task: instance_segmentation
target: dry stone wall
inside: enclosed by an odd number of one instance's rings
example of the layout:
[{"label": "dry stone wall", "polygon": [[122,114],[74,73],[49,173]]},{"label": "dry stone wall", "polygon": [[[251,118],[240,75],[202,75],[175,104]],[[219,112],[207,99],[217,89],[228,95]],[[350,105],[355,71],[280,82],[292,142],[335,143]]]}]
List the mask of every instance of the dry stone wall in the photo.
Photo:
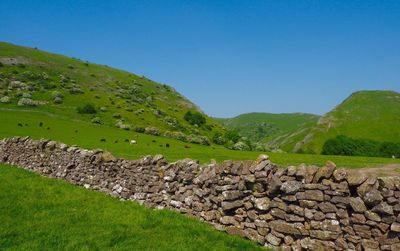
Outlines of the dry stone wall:
[{"label": "dry stone wall", "polygon": [[221,164],[200,165],[197,161],[186,159],[168,164],[162,155],[148,156],[138,160],[127,160],[114,157],[110,154],[101,150],[87,150],[47,140],[36,141],[28,138],[11,138],[0,141],[0,161],[19,166],[46,176],[63,179],[83,187],[101,191],[126,200],[134,200],[154,208],[166,208],[192,215],[228,233],[245,237],[267,246],[280,247],[285,250],[400,250],[400,181],[399,177],[376,178],[359,175],[353,175],[335,167],[331,161],[321,168],[302,165],[279,170],[264,154],[255,161],[244,161],[240,162],[226,161]]}]

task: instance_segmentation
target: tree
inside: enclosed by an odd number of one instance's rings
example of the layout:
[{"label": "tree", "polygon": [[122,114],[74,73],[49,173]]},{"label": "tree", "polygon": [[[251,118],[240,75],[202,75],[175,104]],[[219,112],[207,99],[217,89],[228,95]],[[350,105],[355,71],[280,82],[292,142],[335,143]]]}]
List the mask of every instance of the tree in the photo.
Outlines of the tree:
[{"label": "tree", "polygon": [[237,143],[240,139],[241,137],[238,131],[234,130],[228,130],[225,134],[225,139],[228,141],[232,141],[233,143]]},{"label": "tree", "polygon": [[190,124],[195,125],[196,125],[200,126],[206,123],[206,119],[201,113],[197,112],[188,111],[184,116],[184,119],[190,123]]},{"label": "tree", "polygon": [[95,114],[97,112],[95,107],[91,104],[88,103],[83,106],[79,107],[77,107],[77,112],[81,114]]}]

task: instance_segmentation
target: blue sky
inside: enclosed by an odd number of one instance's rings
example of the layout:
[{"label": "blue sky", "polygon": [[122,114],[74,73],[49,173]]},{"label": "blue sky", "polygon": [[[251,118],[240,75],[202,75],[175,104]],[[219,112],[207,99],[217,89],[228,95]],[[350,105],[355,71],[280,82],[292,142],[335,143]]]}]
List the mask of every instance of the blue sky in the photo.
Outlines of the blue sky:
[{"label": "blue sky", "polygon": [[254,1],[100,1],[18,1],[0,0],[0,40],[41,49],[123,69],[172,86],[212,116],[227,117],[253,111],[278,113],[287,112],[306,112],[322,114],[331,109],[354,91],[368,89],[387,89],[400,91],[400,1],[302,1],[298,0]]}]

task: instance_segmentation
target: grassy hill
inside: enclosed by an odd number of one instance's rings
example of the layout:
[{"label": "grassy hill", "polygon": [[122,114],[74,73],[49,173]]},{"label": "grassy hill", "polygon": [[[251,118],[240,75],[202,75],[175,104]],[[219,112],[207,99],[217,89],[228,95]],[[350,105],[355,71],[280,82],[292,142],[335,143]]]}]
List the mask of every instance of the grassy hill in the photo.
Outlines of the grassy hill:
[{"label": "grassy hill", "polygon": [[296,150],[301,149],[306,152],[311,152],[320,153],[323,145],[325,141],[338,135],[343,135],[354,138],[367,139],[379,141],[400,142],[400,94],[393,91],[360,91],[352,94],[339,105],[319,119],[318,123],[311,130],[296,146]]},{"label": "grassy hill", "polygon": [[[166,134],[170,137],[183,138],[187,141],[207,144],[207,138],[211,138],[214,133],[222,130],[221,125],[200,111],[198,107],[169,86],[151,81],[145,77],[112,68],[38,50],[0,42],[0,107],[5,108],[19,109],[23,108],[48,112],[74,119],[143,132],[147,128],[146,132],[153,134]],[[197,125],[184,119],[184,114],[189,111],[199,113],[207,119],[205,124]],[[80,107],[81,115],[76,111]]]},{"label": "grassy hill", "polygon": [[84,189],[59,180],[42,177],[37,174],[6,165],[0,164],[0,250],[7,250],[264,250],[254,242],[217,231],[210,226],[195,219],[167,210],[152,210],[131,201],[121,201],[99,192]]},{"label": "grassy hill", "polygon": [[[116,156],[131,159],[137,159],[143,156],[148,155],[163,154],[170,161],[187,158],[197,159],[204,163],[209,163],[212,158],[220,162],[227,159],[240,160],[255,160],[258,155],[266,152],[248,151],[238,151],[230,150],[222,146],[215,145],[209,146],[187,143],[173,139],[163,137],[144,134],[131,131],[121,130],[112,126],[100,125],[93,124],[85,121],[73,120],[57,115],[50,113],[44,113],[40,111],[22,110],[5,110],[0,108],[0,138],[19,136],[30,136],[35,139],[45,138],[63,142],[70,145],[77,145],[81,147],[91,149],[100,148],[111,152]],[[311,164],[320,166],[324,165],[327,160],[332,160],[340,167],[376,167],[383,164],[398,163],[398,161],[387,158],[356,157],[285,153],[267,153],[270,157],[272,161],[280,166],[295,165],[303,163]],[[137,144],[132,145],[126,142],[132,139],[136,140]]]},{"label": "grassy hill", "polygon": [[308,131],[318,120],[320,116],[316,115],[303,113],[286,113],[281,114],[263,113],[245,113],[247,114],[242,114],[233,118],[223,119],[218,119],[225,127],[238,130],[241,135],[255,142],[260,142],[265,143],[272,148],[281,148],[286,151],[292,150],[296,142],[304,136]]}]

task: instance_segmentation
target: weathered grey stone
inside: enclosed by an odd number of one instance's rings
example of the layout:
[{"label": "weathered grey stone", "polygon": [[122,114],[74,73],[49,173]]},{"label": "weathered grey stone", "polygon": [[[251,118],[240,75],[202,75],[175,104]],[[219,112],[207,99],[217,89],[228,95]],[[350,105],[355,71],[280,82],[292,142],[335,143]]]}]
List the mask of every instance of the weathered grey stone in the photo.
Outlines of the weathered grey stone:
[{"label": "weathered grey stone", "polygon": [[370,220],[377,222],[380,222],[381,221],[381,217],[377,214],[371,211],[366,211],[365,213],[365,217]]},{"label": "weathered grey stone", "polygon": [[267,242],[275,246],[279,246],[282,240],[279,238],[275,236],[270,233],[271,234],[269,234],[265,237]]},{"label": "weathered grey stone", "polygon": [[310,230],[310,236],[317,239],[322,240],[336,240],[340,235],[341,234],[333,232],[318,230]]},{"label": "weathered grey stone", "polygon": [[367,176],[366,174],[357,172],[349,172],[346,179],[349,185],[352,186],[357,186],[361,185],[364,181],[366,181],[368,177]]},{"label": "weathered grey stone", "polygon": [[376,189],[372,189],[364,195],[363,199],[365,203],[366,204],[370,206],[375,206],[382,202],[383,198],[383,197],[380,192]]},{"label": "weathered grey stone", "polygon": [[276,221],[271,221],[269,224],[271,229],[280,233],[292,234],[297,235],[295,234],[299,235],[301,234],[300,230],[293,224],[288,223],[282,220],[274,220]]},{"label": "weathered grey stone", "polygon": [[373,212],[375,212],[388,215],[392,215],[394,214],[393,209],[393,207],[389,205],[385,202],[383,202],[379,204],[372,209]]},{"label": "weathered grey stone", "polygon": [[225,211],[241,207],[242,205],[243,207],[243,201],[239,200],[235,201],[231,201],[233,202],[227,201],[223,201],[221,204],[223,210]]},{"label": "weathered grey stone", "polygon": [[224,191],[223,190],[222,195],[225,201],[226,200],[230,200],[228,201],[239,199],[243,197],[244,193],[242,191],[234,190],[232,191]]},{"label": "weathered grey stone", "polygon": [[400,232],[400,223],[398,222],[393,222],[391,225],[390,230],[396,232]]},{"label": "weathered grey stone", "polygon": [[318,205],[318,206],[321,210],[323,213],[337,212],[338,209],[337,208],[335,205],[329,202],[323,202],[319,204]]},{"label": "weathered grey stone", "polygon": [[297,181],[287,181],[283,183],[280,188],[284,193],[289,194],[294,194],[300,190],[302,186],[302,183]]},{"label": "weathered grey stone", "polygon": [[341,181],[345,180],[345,179],[347,176],[347,171],[344,169],[336,169],[333,174],[334,178],[337,182],[341,182]]},{"label": "weathered grey stone", "polygon": [[351,197],[350,200],[350,204],[354,211],[360,213],[364,213],[367,209],[362,199],[358,197]]},{"label": "weathered grey stone", "polygon": [[256,198],[253,200],[255,208],[263,211],[267,211],[270,207],[270,203],[271,203],[270,199],[267,197],[263,197],[265,198]]},{"label": "weathered grey stone", "polygon": [[336,166],[333,162],[329,161],[328,161],[325,166],[319,169],[318,170],[313,179],[313,183],[317,183],[322,179],[324,178],[329,179],[332,175],[336,167]]},{"label": "weathered grey stone", "polygon": [[296,197],[298,200],[302,200],[319,201],[324,201],[324,195],[322,191],[316,190],[307,190],[303,192],[298,192],[296,193]]}]

